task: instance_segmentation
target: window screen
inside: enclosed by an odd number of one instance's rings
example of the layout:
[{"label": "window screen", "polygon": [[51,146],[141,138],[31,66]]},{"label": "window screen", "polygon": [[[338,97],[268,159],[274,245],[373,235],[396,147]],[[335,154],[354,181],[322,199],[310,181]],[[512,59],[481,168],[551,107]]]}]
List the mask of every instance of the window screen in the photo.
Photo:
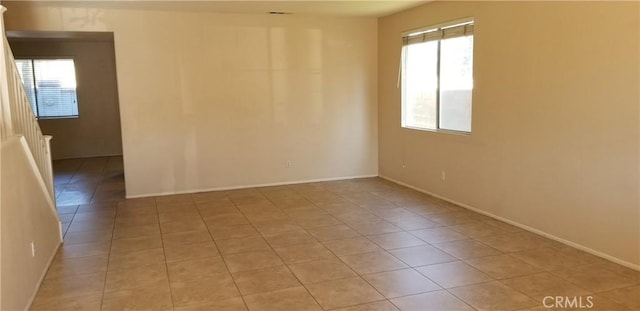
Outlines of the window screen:
[{"label": "window screen", "polygon": [[76,88],[75,62],[71,59],[18,59],[16,64],[26,91],[32,106],[34,113],[37,118],[75,118],[79,116]]}]

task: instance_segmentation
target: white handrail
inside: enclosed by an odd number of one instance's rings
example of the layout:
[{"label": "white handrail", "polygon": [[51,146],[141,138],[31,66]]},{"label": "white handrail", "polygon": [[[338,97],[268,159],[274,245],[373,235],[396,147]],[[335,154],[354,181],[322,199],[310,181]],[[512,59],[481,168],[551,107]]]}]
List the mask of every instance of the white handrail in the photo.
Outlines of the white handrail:
[{"label": "white handrail", "polygon": [[50,142],[51,136],[47,136],[43,135],[32,109],[29,99],[25,90],[6,36],[4,25],[4,17],[5,7],[0,6],[0,30],[2,34],[2,40],[0,58],[0,134],[3,139],[13,135],[24,135],[40,173],[52,199],[55,203],[55,194],[51,161]]}]

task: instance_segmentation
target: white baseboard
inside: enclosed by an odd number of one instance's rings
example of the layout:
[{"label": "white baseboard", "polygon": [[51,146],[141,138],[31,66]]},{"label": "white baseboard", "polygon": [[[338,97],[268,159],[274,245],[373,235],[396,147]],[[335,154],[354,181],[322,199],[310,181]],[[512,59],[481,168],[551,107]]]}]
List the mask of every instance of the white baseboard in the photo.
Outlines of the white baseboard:
[{"label": "white baseboard", "polygon": [[44,269],[40,278],[36,285],[35,289],[26,305],[25,311],[29,311],[31,308],[37,294],[41,286],[42,282],[43,282],[50,267],[58,251],[62,244],[62,241],[59,241],[57,245],[51,255],[48,261],[45,269]]},{"label": "white baseboard", "polygon": [[156,193],[137,195],[126,195],[126,199],[140,198],[156,196],[160,196],[182,194],[187,194],[203,192],[218,191],[233,190],[263,187],[290,185],[308,183],[319,182],[334,181],[354,179],[361,178],[367,178],[378,177],[377,173],[370,175],[365,175],[351,176],[328,178],[320,179],[302,180],[260,184],[242,185],[225,187],[211,188],[198,189],[179,191],[172,191]]},{"label": "white baseboard", "polygon": [[525,230],[545,237],[566,245],[586,252],[623,266],[627,267],[634,270],[640,271],[640,265],[635,264],[615,257],[590,248],[586,246],[567,240],[540,230],[517,222],[491,213],[454,200],[400,181],[394,179],[380,174],[379,177],[395,183],[415,190],[446,201],[478,213],[515,226]]}]

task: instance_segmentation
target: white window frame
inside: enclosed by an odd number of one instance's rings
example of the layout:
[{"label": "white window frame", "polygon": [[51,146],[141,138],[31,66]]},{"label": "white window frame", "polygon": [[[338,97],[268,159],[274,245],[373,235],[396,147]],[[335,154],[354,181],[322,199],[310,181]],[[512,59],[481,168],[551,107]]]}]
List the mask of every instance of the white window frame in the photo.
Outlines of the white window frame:
[{"label": "white window frame", "polygon": [[[33,70],[32,75],[34,79],[34,87],[37,82],[35,76],[35,61],[44,60],[71,60],[74,66],[76,83],[77,84],[77,74],[76,61],[74,57],[70,56],[61,56],[57,57],[47,56],[26,56],[24,57],[16,57],[14,61],[31,61]],[[33,112],[37,120],[44,120],[67,119],[75,119],[79,118],[79,107],[77,85],[76,87],[75,92],[76,98],[76,102],[75,102],[77,113],[76,115],[68,115],[46,116],[41,116],[38,108],[38,104],[37,87],[35,90],[35,94],[34,94],[36,102],[33,104],[37,107]]]},{"label": "white window frame", "polygon": [[[463,135],[471,135],[472,129],[473,114],[471,110],[470,128],[469,131],[465,131],[440,128],[440,55],[441,49],[440,42],[445,39],[450,38],[445,36],[439,39],[432,39],[427,41],[438,41],[437,62],[437,78],[438,84],[436,88],[436,116],[435,128],[410,126],[405,124],[405,86],[406,58],[407,49],[405,47],[411,44],[405,41],[408,37],[417,36],[427,33],[438,31],[443,29],[452,28],[456,26],[468,24],[471,28],[470,35],[474,37],[474,50],[475,48],[475,36],[473,32],[475,20],[472,16],[463,18],[437,24],[406,31],[401,34],[403,40],[402,45],[399,80],[398,86],[401,91],[401,127],[415,130]],[[471,103],[473,108],[473,87],[472,89]],[[472,50],[472,57],[474,58],[475,54]],[[472,75],[476,72],[473,70]],[[461,35],[456,35],[455,38]]]}]

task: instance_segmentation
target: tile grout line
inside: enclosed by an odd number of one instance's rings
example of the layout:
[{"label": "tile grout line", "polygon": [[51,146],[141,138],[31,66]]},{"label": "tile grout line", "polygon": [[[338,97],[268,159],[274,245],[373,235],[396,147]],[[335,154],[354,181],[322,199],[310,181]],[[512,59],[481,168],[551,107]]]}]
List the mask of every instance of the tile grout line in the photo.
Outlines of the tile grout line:
[{"label": "tile grout line", "polygon": [[[191,201],[192,201],[199,216],[201,221],[205,224],[205,228],[207,228],[207,231],[212,242],[218,252],[222,262],[224,265],[238,293],[241,300],[242,300],[243,304],[248,311],[249,308],[240,289],[235,280],[232,273],[229,268],[225,259],[212,234],[211,233],[210,229],[205,220],[202,216],[201,212],[197,204],[193,198],[192,194],[189,195]],[[235,203],[231,202],[234,204],[235,208]],[[226,198],[226,192],[225,195]]]}]

